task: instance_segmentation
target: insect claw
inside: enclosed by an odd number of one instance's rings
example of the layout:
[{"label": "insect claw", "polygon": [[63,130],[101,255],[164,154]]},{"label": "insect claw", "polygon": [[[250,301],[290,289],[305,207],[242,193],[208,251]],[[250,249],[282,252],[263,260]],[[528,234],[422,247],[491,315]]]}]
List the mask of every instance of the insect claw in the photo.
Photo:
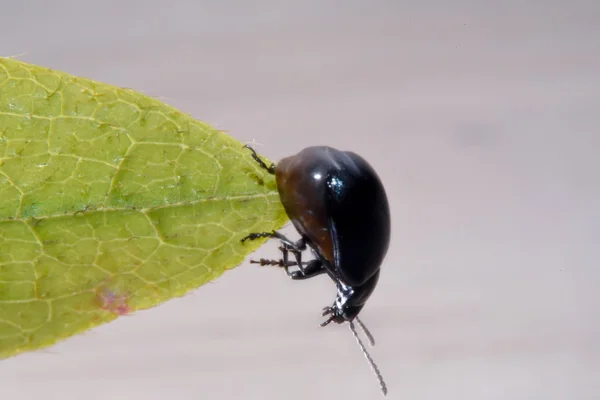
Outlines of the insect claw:
[{"label": "insect claw", "polygon": [[260,260],[255,260],[251,259],[250,262],[252,264],[260,264],[258,265],[263,266],[267,265],[266,260],[261,258]]}]

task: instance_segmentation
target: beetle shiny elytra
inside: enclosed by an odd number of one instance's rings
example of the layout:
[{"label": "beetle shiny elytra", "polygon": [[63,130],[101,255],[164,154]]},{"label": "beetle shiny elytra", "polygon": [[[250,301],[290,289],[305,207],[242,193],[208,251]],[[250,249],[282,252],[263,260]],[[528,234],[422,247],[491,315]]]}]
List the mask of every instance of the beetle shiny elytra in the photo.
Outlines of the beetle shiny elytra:
[{"label": "beetle shiny elytra", "polygon": [[[348,322],[353,334],[379,379],[383,393],[388,392],[381,375],[357,335],[354,326],[354,319],[362,327],[372,344],[372,337],[358,316],[378,283],[380,268],[389,247],[391,226],[389,205],[383,185],[378,175],[366,160],[353,152],[342,151],[326,146],[307,147],[296,154],[282,159],[278,164],[267,166],[250,146],[243,146],[251,151],[251,156],[261,167],[274,174],[279,195],[285,211],[301,237],[295,243],[279,232],[255,232],[243,238],[242,242],[266,237],[278,239],[281,243],[282,259],[253,261],[265,265],[279,265],[293,280],[302,280],[326,274],[336,283],[337,295],[333,305],[324,308],[323,316],[329,316],[320,326],[325,326],[332,322],[341,323]],[[315,258],[307,262],[302,262],[302,255],[309,247]],[[289,266],[295,266],[299,269],[291,272]],[[296,261],[289,261],[290,252]]]}]

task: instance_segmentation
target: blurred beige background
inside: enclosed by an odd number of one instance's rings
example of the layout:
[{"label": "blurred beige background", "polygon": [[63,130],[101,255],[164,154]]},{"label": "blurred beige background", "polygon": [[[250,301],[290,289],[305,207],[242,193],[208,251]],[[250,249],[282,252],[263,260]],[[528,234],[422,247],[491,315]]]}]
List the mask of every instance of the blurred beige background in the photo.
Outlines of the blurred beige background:
[{"label": "blurred beige background", "polygon": [[[20,59],[114,84],[142,90],[226,131],[242,141],[258,141],[258,151],[276,160],[310,145],[323,144],[360,152],[378,169],[387,187],[393,213],[393,241],[378,288],[361,315],[379,341],[372,354],[388,382],[390,399],[436,399],[583,400],[600,398],[600,245],[600,4],[596,1],[319,1],[278,2],[274,1],[2,1],[0,20],[0,55],[24,54]],[[321,308],[333,300],[334,288],[327,278],[292,283],[282,272],[246,264],[184,298],[101,327],[42,352],[23,355],[0,362],[0,399],[39,399],[380,399],[377,384],[346,326],[319,327]],[[274,244],[263,247],[256,257],[276,255]]]}]

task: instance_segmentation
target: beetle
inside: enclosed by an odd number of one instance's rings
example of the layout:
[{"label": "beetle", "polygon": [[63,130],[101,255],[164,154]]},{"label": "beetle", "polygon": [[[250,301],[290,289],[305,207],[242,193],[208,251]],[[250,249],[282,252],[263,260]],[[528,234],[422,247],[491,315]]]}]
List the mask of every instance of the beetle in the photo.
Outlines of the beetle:
[{"label": "beetle", "polygon": [[[282,266],[293,280],[301,280],[310,278],[326,273],[337,285],[337,297],[332,306],[325,307],[323,314],[330,317],[320,325],[324,326],[332,322],[341,323],[352,320],[359,314],[378,283],[381,264],[389,248],[391,226],[388,199],[381,180],[370,164],[356,153],[338,150],[327,146],[315,146],[306,148],[294,155],[284,158],[276,165],[267,166],[250,146],[246,145],[255,161],[270,173],[275,175],[278,192],[285,211],[302,238],[295,243],[279,232],[262,232],[252,233],[243,238],[242,242],[263,237],[278,238],[282,244]],[[302,254],[309,246],[316,258],[303,267]],[[291,272],[289,268],[288,253],[294,254],[299,270]]]},{"label": "beetle", "polygon": [[[341,323],[348,322],[365,355],[377,374],[385,394],[386,389],[379,372],[355,332],[353,322],[355,318],[373,344],[372,337],[358,316],[377,285],[380,274],[380,267],[389,249],[391,229],[390,212],[387,195],[381,180],[373,168],[364,158],[353,152],[340,150],[327,146],[307,147],[294,155],[283,158],[278,163],[267,166],[250,146],[246,145],[253,159],[264,169],[275,176],[277,188],[284,210],[301,237],[298,241],[294,242],[278,231],[249,233],[241,242],[265,237],[278,239],[281,243],[282,260],[251,261],[265,265],[280,265],[291,279],[304,280],[326,273],[337,286],[337,296],[332,305],[324,308],[322,316],[329,316],[320,326],[325,326],[332,322]],[[307,262],[302,261],[303,252],[310,249],[315,258]],[[294,256],[295,262],[289,262],[289,253]],[[298,270],[290,271],[292,265],[298,266]]]}]

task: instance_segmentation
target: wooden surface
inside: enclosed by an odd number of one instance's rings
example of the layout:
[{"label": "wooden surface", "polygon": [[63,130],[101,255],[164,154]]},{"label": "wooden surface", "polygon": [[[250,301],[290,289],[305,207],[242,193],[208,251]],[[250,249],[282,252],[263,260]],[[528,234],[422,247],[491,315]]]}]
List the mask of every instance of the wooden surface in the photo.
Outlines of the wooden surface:
[{"label": "wooden surface", "polygon": [[[25,52],[19,59],[142,91],[158,97],[246,141],[256,140],[260,152],[275,160],[310,145],[323,144],[359,152],[375,166],[386,184],[393,214],[393,240],[377,290],[361,315],[379,342],[371,351],[388,382],[390,399],[432,399],[583,400],[600,398],[600,308],[598,299],[600,246],[600,6],[594,2],[423,2],[303,1],[291,6],[278,2],[161,2],[157,1],[45,2],[39,0],[5,5],[0,16],[0,51],[4,57]],[[188,296],[120,320],[41,352],[20,356],[0,362],[0,399],[39,399],[353,399],[380,398],[376,382],[346,326],[319,327],[321,308],[333,301],[334,289],[326,277],[293,283],[280,271],[246,264]],[[274,244],[265,246],[255,257],[271,257],[277,252]]]}]

